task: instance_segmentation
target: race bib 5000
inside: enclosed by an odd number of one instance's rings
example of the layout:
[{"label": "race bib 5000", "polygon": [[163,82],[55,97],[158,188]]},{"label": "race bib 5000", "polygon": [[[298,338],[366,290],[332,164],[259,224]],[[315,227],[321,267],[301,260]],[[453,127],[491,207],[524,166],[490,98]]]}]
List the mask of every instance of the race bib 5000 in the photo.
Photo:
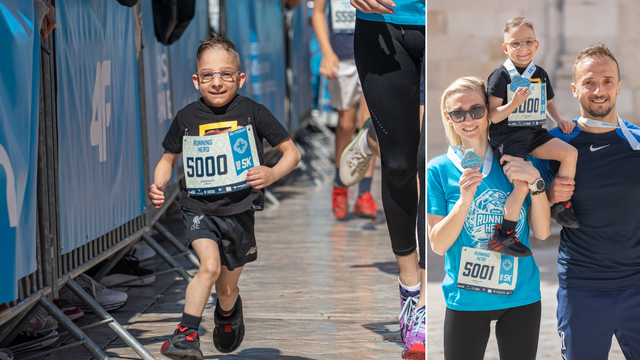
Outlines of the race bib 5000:
[{"label": "race bib 5000", "polygon": [[245,180],[247,172],[250,168],[260,165],[252,128],[250,125],[230,132],[215,135],[203,136],[183,136],[183,159],[187,191],[190,196],[204,196],[220,194],[236,191],[250,187]]}]

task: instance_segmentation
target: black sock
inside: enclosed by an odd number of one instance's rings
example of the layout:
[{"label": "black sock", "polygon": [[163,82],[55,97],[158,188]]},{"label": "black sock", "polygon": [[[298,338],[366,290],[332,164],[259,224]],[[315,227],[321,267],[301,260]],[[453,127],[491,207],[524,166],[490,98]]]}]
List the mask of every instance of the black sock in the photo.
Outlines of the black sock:
[{"label": "black sock", "polygon": [[517,221],[511,221],[504,219],[503,220],[502,224],[500,227],[500,235],[505,238],[508,234],[508,233],[516,229],[517,223]]},{"label": "black sock", "polygon": [[229,316],[235,311],[236,305],[234,304],[233,308],[231,310],[227,311],[224,310],[220,307],[218,307],[218,312],[223,316]]},{"label": "black sock", "polygon": [[203,317],[199,317],[187,314],[188,313],[183,313],[181,323],[180,321],[180,326],[183,327],[187,327],[189,328],[197,331],[199,329],[199,325]]}]

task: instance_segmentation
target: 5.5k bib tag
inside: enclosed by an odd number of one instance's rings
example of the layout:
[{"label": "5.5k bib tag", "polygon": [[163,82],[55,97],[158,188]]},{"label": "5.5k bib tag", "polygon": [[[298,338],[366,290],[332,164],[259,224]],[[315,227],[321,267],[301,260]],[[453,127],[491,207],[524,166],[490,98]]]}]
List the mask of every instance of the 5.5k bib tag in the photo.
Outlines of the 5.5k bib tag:
[{"label": "5.5k bib tag", "polygon": [[[537,83],[531,82],[527,79],[517,76],[515,76],[507,90],[507,100],[510,102],[513,98],[515,91],[520,87],[528,87],[531,91],[527,99],[508,116],[508,126],[512,127],[531,126],[543,125],[546,121],[546,83]],[[516,78],[520,78],[519,85],[513,89]]]},{"label": "5.5k bib tag", "polygon": [[204,136],[183,136],[183,158],[187,191],[190,196],[205,196],[221,194],[241,190],[251,186],[246,182],[246,173],[251,167],[260,166],[252,126],[250,125],[226,133]]},{"label": "5.5k bib tag", "polygon": [[517,281],[518,267],[518,259],[514,257],[501,254],[490,250],[467,247],[463,247],[461,256],[457,287],[463,289],[501,295],[511,295],[515,287]]}]

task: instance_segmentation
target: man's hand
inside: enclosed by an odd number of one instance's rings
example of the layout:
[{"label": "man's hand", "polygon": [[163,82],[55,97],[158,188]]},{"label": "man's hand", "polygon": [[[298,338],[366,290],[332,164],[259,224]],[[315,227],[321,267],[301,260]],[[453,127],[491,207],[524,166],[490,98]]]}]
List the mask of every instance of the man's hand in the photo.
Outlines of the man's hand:
[{"label": "man's hand", "polygon": [[573,194],[575,187],[575,182],[572,178],[556,177],[546,188],[547,195],[549,202],[556,204],[557,203],[570,200]]},{"label": "man's hand", "polygon": [[265,166],[258,166],[252,168],[248,170],[246,178],[247,183],[256,189],[261,189],[265,188],[273,183],[278,180],[272,168]]},{"label": "man's hand", "polygon": [[337,77],[336,70],[339,66],[339,59],[334,53],[332,54],[323,55],[320,66],[320,73],[329,79],[336,79]]},{"label": "man's hand", "polygon": [[561,131],[565,134],[569,134],[573,131],[575,127],[575,123],[572,121],[561,121],[557,123],[557,127],[561,129]]},{"label": "man's hand", "polygon": [[160,208],[163,204],[165,199],[163,190],[162,189],[162,184],[155,184],[155,183],[150,186],[148,193],[148,196],[155,208]]},{"label": "man's hand", "polygon": [[358,10],[364,13],[392,14],[394,14],[394,9],[390,9],[396,6],[394,2],[390,0],[350,0],[351,5]]}]

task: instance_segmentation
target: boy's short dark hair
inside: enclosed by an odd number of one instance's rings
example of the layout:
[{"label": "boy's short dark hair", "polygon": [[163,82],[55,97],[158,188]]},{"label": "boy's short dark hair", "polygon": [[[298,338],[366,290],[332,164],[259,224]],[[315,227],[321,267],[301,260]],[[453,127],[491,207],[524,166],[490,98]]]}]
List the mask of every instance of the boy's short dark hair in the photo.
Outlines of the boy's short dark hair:
[{"label": "boy's short dark hair", "polygon": [[507,34],[508,33],[509,33],[513,30],[521,26],[525,26],[528,27],[535,33],[534,27],[532,22],[527,18],[523,17],[516,17],[507,21],[503,29],[503,33]]},{"label": "boy's short dark hair", "polygon": [[201,57],[206,51],[215,49],[219,48],[227,52],[233,58],[236,63],[237,67],[236,71],[241,71],[241,63],[239,54],[234,44],[228,39],[218,35],[212,32],[212,36],[200,41],[200,44],[197,50],[196,57],[196,70],[199,61]]},{"label": "boy's short dark hair", "polygon": [[620,70],[619,65],[616,59],[613,54],[603,42],[597,42],[599,43],[592,44],[582,49],[577,56],[572,69],[572,78],[575,83],[576,69],[578,65],[582,63],[588,59],[600,59],[608,57],[614,61],[617,67],[618,81],[620,81]]}]

